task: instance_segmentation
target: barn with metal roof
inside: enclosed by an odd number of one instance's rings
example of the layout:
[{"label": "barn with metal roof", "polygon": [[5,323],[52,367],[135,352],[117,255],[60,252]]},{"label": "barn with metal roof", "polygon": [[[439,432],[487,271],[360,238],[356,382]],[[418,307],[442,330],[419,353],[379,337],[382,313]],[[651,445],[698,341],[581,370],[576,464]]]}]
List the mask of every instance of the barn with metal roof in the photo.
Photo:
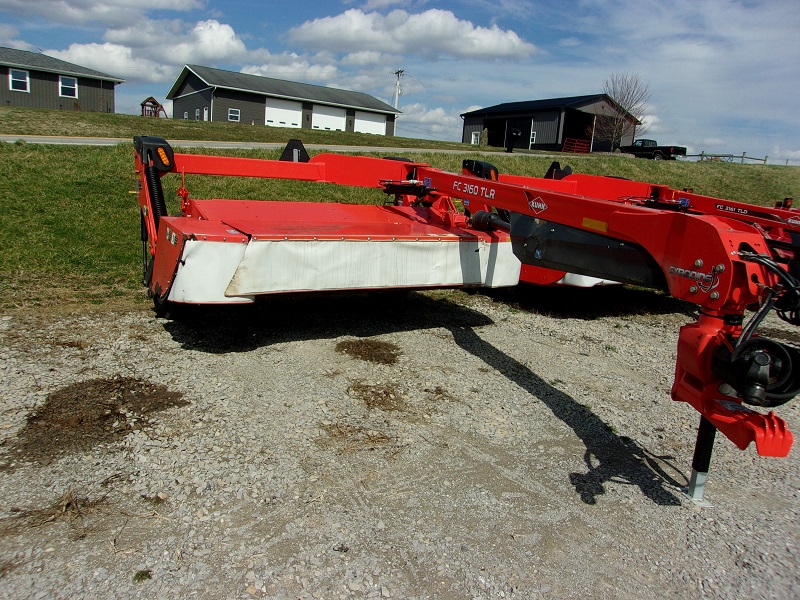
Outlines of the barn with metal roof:
[{"label": "barn with metal roof", "polygon": [[295,82],[195,65],[185,66],[165,97],[173,101],[173,117],[177,119],[218,121],[282,127],[346,131],[387,135],[394,135],[395,120],[400,111],[368,94],[323,86]]},{"label": "barn with metal roof", "polygon": [[5,106],[87,111],[115,113],[115,86],[125,80],[101,72],[38,53],[9,48],[0,47],[0,105]]},{"label": "barn with metal roof", "polygon": [[[621,109],[606,93],[579,96],[505,103],[461,114],[463,120],[462,143],[480,144],[482,132],[486,129],[488,146],[557,151],[574,149],[575,144],[587,151],[599,151],[610,150],[610,142],[595,139],[595,127],[598,117],[605,117],[615,114]],[[629,123],[622,138],[622,145],[632,144],[636,127],[641,123],[625,111],[626,118]]]}]

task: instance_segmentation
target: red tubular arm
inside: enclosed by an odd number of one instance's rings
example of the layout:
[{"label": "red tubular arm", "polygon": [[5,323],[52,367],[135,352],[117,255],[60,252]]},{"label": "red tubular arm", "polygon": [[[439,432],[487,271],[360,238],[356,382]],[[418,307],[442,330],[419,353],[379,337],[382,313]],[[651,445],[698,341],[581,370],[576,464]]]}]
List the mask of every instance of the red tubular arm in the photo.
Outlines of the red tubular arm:
[{"label": "red tubular arm", "polygon": [[757,253],[767,253],[768,249],[762,235],[750,225],[736,220],[655,209],[606,201],[548,189],[526,187],[441,171],[428,167],[419,167],[417,171],[417,178],[440,193],[446,193],[473,202],[532,216],[542,220],[636,244],[644,248],[660,266],[665,275],[671,295],[709,309],[740,313],[748,306],[758,302],[761,294],[761,286],[774,284],[774,276],[762,267],[742,260],[738,252],[743,249]]},{"label": "red tubular arm", "polygon": [[784,421],[771,412],[765,415],[743,406],[740,400],[712,370],[712,361],[718,349],[739,337],[742,332],[741,322],[746,307],[760,303],[765,288],[776,286],[776,274],[760,265],[743,259],[740,253],[770,254],[763,235],[752,225],[730,218],[657,209],[591,198],[553,189],[536,188],[492,181],[465,175],[456,175],[429,168],[419,168],[416,176],[441,193],[449,193],[478,205],[485,204],[638,245],[645,249],[662,268],[671,296],[700,305],[701,315],[698,321],[681,329],[672,399],[689,403],[720,431],[742,449],[755,442],[758,453],[767,456],[786,456],[794,440]]}]

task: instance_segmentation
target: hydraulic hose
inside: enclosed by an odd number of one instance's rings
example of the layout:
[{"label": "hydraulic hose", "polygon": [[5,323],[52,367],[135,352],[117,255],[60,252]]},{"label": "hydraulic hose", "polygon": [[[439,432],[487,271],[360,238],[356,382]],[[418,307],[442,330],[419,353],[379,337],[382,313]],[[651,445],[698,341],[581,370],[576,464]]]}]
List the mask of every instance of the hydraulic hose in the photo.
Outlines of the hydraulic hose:
[{"label": "hydraulic hose", "polygon": [[472,215],[472,226],[476,229],[480,230],[499,229],[506,231],[510,231],[511,224],[500,216],[480,209]]},{"label": "hydraulic hose", "polygon": [[152,208],[152,215],[156,230],[158,230],[159,223],[161,216],[168,216],[164,194],[159,174],[157,168],[152,165],[147,165],[144,170],[145,177]]}]

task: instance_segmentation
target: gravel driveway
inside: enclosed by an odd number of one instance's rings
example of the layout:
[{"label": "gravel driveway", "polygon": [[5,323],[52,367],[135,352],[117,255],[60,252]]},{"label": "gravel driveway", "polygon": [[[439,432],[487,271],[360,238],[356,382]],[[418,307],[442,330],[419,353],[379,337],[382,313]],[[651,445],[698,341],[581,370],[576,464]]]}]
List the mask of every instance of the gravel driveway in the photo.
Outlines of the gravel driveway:
[{"label": "gravel driveway", "polygon": [[[147,598],[782,598],[800,597],[800,480],[797,448],[788,459],[765,459],[718,436],[705,496],[714,506],[700,509],[679,491],[687,482],[698,417],[693,408],[669,400],[679,326],[692,318],[688,306],[650,292],[618,288],[599,290],[541,290],[521,288],[484,295],[452,291],[377,296],[280,298],[252,307],[189,312],[181,321],[158,319],[148,309],[14,312],[0,317],[0,482],[0,598],[138,597]],[[797,333],[776,320],[766,322],[771,337],[797,343]],[[777,410],[797,433],[800,429],[797,400]]]}]

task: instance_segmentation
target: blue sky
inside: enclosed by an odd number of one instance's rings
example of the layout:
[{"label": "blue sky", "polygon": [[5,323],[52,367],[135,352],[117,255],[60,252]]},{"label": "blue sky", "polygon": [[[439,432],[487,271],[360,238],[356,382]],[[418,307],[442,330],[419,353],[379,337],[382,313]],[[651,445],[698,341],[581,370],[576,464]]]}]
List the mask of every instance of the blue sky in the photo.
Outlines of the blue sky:
[{"label": "blue sky", "polygon": [[397,135],[449,140],[460,140],[462,112],[504,102],[598,93],[612,72],[636,74],[649,85],[653,95],[647,109],[648,137],[699,151],[769,156],[772,164],[800,164],[800,8],[796,0],[575,0],[559,2],[536,0],[468,0],[456,3],[421,0],[270,0],[157,0],[152,10],[139,0],[0,0],[0,45],[40,52],[126,79],[117,89],[117,112],[138,113],[141,100],[152,95],[161,101],[184,64],[191,63],[366,92],[392,104],[397,69],[404,69]]}]

